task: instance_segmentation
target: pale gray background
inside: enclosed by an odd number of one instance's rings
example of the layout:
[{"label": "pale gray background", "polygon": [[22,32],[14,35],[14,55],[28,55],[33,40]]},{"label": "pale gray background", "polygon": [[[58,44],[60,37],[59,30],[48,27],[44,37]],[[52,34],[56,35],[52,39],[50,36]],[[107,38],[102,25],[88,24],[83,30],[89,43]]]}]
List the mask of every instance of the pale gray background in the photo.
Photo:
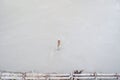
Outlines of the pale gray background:
[{"label": "pale gray background", "polygon": [[[34,70],[32,71],[47,72],[70,72],[76,69],[84,69],[89,72],[93,71],[102,72],[120,72],[120,0],[0,0],[0,70],[17,71],[29,71]],[[59,51],[56,50],[57,40],[61,39],[62,43],[61,48]]]}]

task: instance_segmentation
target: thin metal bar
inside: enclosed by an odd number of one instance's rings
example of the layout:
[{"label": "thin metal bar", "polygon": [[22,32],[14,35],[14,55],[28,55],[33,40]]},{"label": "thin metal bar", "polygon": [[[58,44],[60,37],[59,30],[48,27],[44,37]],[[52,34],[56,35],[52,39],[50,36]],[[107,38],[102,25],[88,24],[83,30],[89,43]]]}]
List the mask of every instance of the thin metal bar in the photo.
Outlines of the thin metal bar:
[{"label": "thin metal bar", "polygon": [[108,79],[106,80],[113,79],[118,79],[116,80],[120,79],[120,74],[116,73],[109,74],[99,73],[90,73],[76,74],[70,73],[72,74],[47,74],[35,73],[31,73],[27,72],[29,73],[25,72],[26,73],[18,72],[20,73],[16,72],[0,72],[0,80],[12,79],[23,80],[30,80],[28,79],[37,80],[73,80],[77,79],[75,80],[82,79],[84,80],[91,79],[97,80],[102,79]]}]

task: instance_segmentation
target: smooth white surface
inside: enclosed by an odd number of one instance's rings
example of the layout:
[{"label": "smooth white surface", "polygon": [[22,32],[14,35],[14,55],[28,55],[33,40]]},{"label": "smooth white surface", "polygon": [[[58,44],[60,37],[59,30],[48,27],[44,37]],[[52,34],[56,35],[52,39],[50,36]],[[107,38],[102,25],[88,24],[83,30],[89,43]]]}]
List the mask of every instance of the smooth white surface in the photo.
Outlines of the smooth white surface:
[{"label": "smooth white surface", "polygon": [[[120,0],[0,0],[0,70],[19,71],[29,71],[34,70],[32,71],[49,72],[70,72],[75,69],[85,69],[85,71],[109,72],[120,72],[120,43]],[[56,51],[57,41],[60,38],[62,43],[60,50]]]}]

